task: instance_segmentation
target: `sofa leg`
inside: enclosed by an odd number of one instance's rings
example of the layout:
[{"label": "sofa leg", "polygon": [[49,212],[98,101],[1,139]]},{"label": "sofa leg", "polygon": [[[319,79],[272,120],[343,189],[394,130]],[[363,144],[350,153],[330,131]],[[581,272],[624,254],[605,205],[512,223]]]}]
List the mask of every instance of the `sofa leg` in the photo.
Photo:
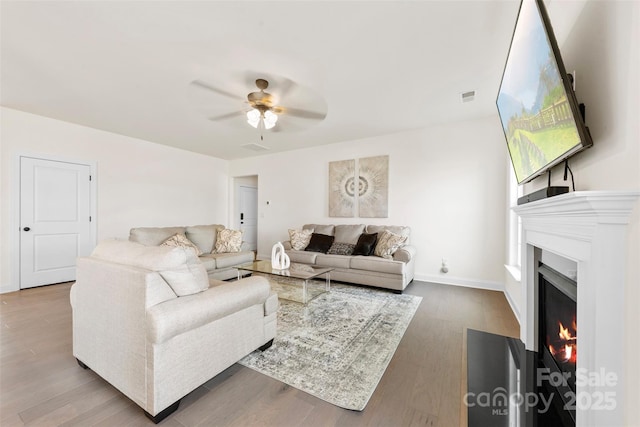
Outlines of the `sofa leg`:
[{"label": "sofa leg", "polygon": [[167,417],[177,410],[179,406],[181,400],[178,400],[171,405],[154,416],[145,411],[144,412],[146,416],[150,419],[156,424],[160,423],[162,421]]},{"label": "sofa leg", "polygon": [[261,351],[264,351],[271,347],[273,343],[274,340],[272,338],[271,340],[263,345],[264,346],[259,347],[260,352]]},{"label": "sofa leg", "polygon": [[81,368],[85,369],[89,369],[89,367],[81,361],[80,360],[76,358],[78,364]]}]

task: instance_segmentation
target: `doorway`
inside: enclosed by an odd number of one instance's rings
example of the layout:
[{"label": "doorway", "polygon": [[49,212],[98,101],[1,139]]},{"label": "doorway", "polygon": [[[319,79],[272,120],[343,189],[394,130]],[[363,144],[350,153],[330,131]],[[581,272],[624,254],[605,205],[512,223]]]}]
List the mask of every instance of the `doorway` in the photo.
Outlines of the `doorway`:
[{"label": "doorway", "polygon": [[243,249],[253,251],[257,251],[258,229],[258,185],[257,176],[243,177],[235,178],[236,189],[235,193],[236,203],[236,209],[235,218],[239,229],[243,231],[243,237],[244,245]]},{"label": "doorway", "polygon": [[94,224],[96,220],[92,203],[93,179],[92,174],[93,166],[88,164],[20,156],[19,209],[20,232],[19,243],[19,283],[21,289],[75,280],[76,266],[76,257],[89,255],[95,243]]}]

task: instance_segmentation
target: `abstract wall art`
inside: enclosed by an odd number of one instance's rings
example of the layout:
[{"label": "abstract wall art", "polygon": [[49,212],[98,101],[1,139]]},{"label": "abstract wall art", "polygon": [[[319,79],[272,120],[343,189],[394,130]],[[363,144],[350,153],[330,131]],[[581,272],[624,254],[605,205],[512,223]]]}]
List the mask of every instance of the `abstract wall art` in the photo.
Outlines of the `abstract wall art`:
[{"label": "abstract wall art", "polygon": [[388,218],[388,183],[389,161],[388,155],[364,158],[329,162],[329,217],[354,217],[358,211],[358,217],[369,218]]},{"label": "abstract wall art", "polygon": [[354,191],[355,185],[355,160],[345,160],[341,161],[334,161],[329,163],[329,217],[355,217],[355,195]]}]

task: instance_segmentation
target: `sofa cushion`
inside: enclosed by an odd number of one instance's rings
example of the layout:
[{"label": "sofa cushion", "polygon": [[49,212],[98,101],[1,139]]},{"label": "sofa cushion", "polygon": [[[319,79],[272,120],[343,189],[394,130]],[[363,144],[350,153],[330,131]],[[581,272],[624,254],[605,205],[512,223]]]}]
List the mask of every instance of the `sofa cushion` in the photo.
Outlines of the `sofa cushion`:
[{"label": "sofa cushion", "polygon": [[317,266],[327,267],[342,268],[346,269],[350,268],[350,257],[341,255],[322,254],[318,254],[316,261]]},{"label": "sofa cushion", "polygon": [[123,240],[110,239],[100,242],[93,251],[92,257],[116,263],[134,266],[158,272],[178,296],[184,296],[204,291],[209,287],[207,272],[193,250],[179,247],[159,246],[146,246],[140,243]]},{"label": "sofa cushion", "polygon": [[140,243],[147,246],[158,246],[168,238],[176,234],[180,233],[184,234],[186,229],[183,227],[139,227],[130,229],[129,241]]},{"label": "sofa cushion", "polygon": [[210,254],[216,261],[216,268],[220,269],[223,268],[233,267],[242,264],[253,262],[255,257],[254,252],[250,251],[241,251],[243,252],[228,253]]},{"label": "sofa cushion", "polygon": [[349,243],[354,245],[358,242],[359,237],[365,230],[365,224],[350,224],[348,225],[336,225],[334,233],[335,239],[336,242]]},{"label": "sofa cushion", "polygon": [[365,270],[374,272],[398,274],[402,274],[405,266],[405,263],[384,258],[376,257],[355,256],[350,258],[350,267],[353,269]]},{"label": "sofa cushion", "polygon": [[185,236],[196,245],[201,250],[203,254],[212,253],[214,249],[218,230],[226,228],[222,225],[216,224],[210,225],[186,226]]},{"label": "sofa cushion", "polygon": [[192,242],[183,234],[178,233],[170,237],[163,242],[162,242],[160,246],[179,247],[194,250],[197,256],[201,256],[202,252],[199,247]]},{"label": "sofa cushion", "polygon": [[211,271],[216,269],[217,268],[216,263],[216,258],[214,257],[218,254],[202,254],[199,258],[199,259],[207,271]]},{"label": "sofa cushion", "polygon": [[242,230],[223,229],[218,231],[217,236],[215,244],[215,253],[232,253],[241,251],[242,241]]},{"label": "sofa cushion", "polygon": [[366,230],[367,233],[380,233],[385,230],[387,230],[393,233],[406,237],[408,242],[411,231],[410,227],[403,226],[383,225],[367,225]]},{"label": "sofa cushion", "polygon": [[353,255],[358,255],[369,256],[373,254],[377,240],[377,233],[362,233],[359,237],[353,252]]},{"label": "sofa cushion", "polygon": [[328,235],[334,235],[334,231],[335,227],[334,225],[330,225],[310,224],[305,224],[302,229],[310,229],[314,231],[316,233]]},{"label": "sofa cushion", "polygon": [[305,249],[307,251],[325,253],[329,250],[334,240],[334,236],[326,235],[325,234],[313,233],[309,243]]},{"label": "sofa cushion", "polygon": [[388,230],[384,230],[380,235],[374,251],[374,255],[379,256],[385,258],[391,259],[393,255],[406,241],[407,237],[403,236],[393,233]]},{"label": "sofa cushion", "polygon": [[149,328],[148,332],[150,341],[154,343],[162,343],[187,331],[192,330],[254,305],[265,303],[271,293],[268,281],[261,277],[256,276],[218,286],[214,286],[200,295],[170,300],[154,306],[148,310]]},{"label": "sofa cushion", "polygon": [[313,229],[305,229],[301,230],[289,229],[288,231],[290,239],[290,244],[292,249],[297,250],[304,250],[308,245],[310,241],[312,235],[314,231]]},{"label": "sofa cushion", "polygon": [[334,242],[331,246],[327,253],[333,255],[352,255],[356,245],[354,244],[338,242]]},{"label": "sofa cushion", "polygon": [[311,252],[291,250],[287,250],[286,252],[289,256],[292,263],[297,263],[313,265],[315,264],[318,253],[316,252]]}]

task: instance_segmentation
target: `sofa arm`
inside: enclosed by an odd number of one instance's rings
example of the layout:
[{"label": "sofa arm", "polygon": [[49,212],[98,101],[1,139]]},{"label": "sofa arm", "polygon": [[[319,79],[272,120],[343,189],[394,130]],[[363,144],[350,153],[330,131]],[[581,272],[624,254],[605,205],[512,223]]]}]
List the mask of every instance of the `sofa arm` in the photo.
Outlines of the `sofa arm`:
[{"label": "sofa arm", "polygon": [[394,260],[403,262],[408,263],[415,257],[416,253],[416,248],[410,245],[406,245],[400,248],[394,253],[393,258]]},{"label": "sofa arm", "polygon": [[290,241],[283,241],[282,244],[285,250],[291,250],[292,248]]},{"label": "sofa arm", "polygon": [[148,327],[147,332],[149,340],[154,343],[161,343],[184,332],[212,322],[226,316],[257,304],[264,304],[270,295],[270,285],[264,277],[254,276],[210,288],[206,291],[196,294],[182,297],[167,301],[149,308],[147,312]]}]

